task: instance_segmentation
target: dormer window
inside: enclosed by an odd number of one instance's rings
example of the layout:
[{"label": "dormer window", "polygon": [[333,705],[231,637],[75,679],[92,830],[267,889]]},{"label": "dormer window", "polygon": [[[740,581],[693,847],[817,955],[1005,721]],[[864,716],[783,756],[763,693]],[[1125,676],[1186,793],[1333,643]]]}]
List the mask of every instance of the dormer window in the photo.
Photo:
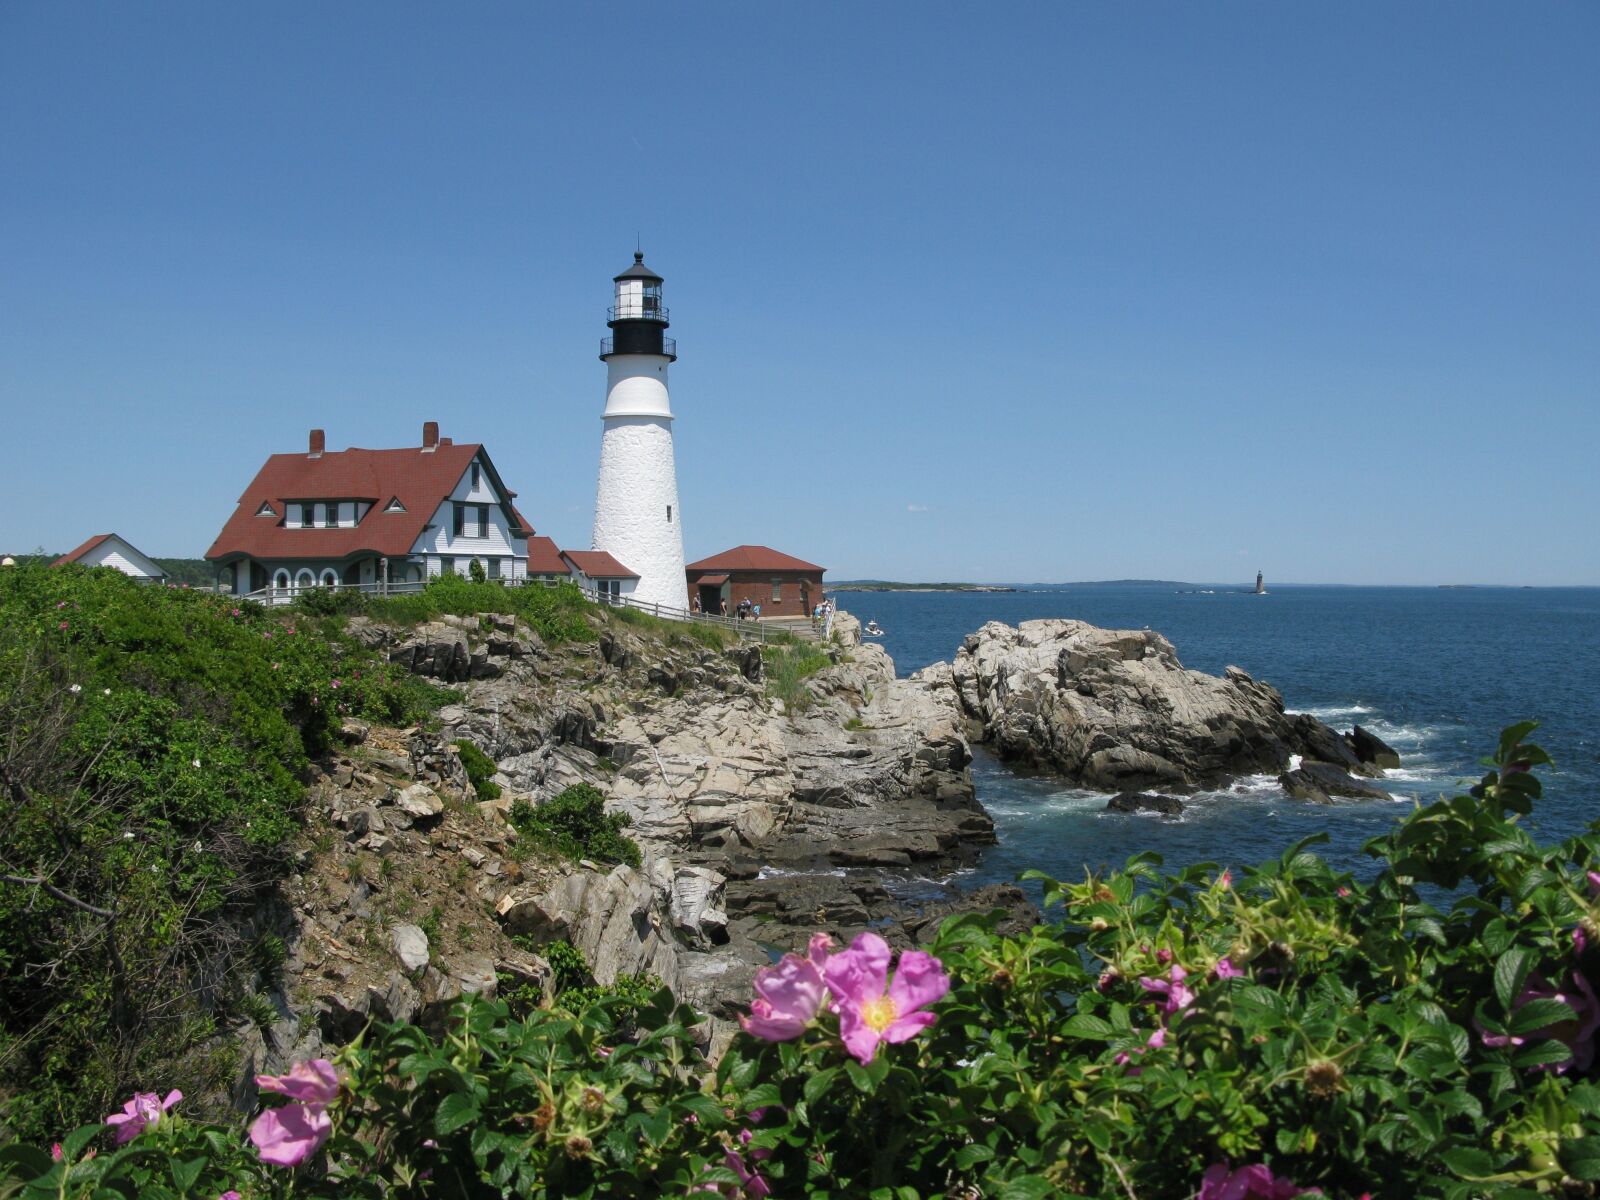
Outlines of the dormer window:
[{"label": "dormer window", "polygon": [[338,526],[338,504],[333,502],[322,504],[323,522],[323,528],[334,528]]},{"label": "dormer window", "polygon": [[393,497],[384,510],[386,513],[404,513],[407,511],[404,506],[397,497]]},{"label": "dormer window", "polygon": [[258,509],[255,515],[274,517],[277,515],[270,502],[264,501]]}]

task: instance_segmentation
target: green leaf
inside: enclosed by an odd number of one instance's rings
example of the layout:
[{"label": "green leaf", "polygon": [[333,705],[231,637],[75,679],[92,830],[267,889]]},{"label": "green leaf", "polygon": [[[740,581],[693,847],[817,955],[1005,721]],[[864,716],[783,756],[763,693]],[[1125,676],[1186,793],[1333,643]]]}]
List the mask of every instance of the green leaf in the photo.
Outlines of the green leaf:
[{"label": "green leaf", "polygon": [[804,1084],[803,1093],[805,1101],[809,1104],[815,1104],[821,1096],[831,1088],[838,1074],[838,1067],[828,1067],[809,1076]]},{"label": "green leaf", "polygon": [[991,1160],[995,1156],[992,1148],[978,1142],[961,1147],[956,1153],[954,1159],[956,1167],[961,1170],[967,1170],[979,1163]]},{"label": "green leaf", "polygon": [[1114,1036],[1114,1029],[1107,1021],[1089,1014],[1079,1013],[1074,1015],[1062,1024],[1061,1032],[1068,1036],[1097,1040],[1107,1040]]},{"label": "green leaf", "polygon": [[1030,1175],[1007,1181],[995,1195],[998,1200],[1044,1200],[1057,1194],[1057,1189],[1050,1181],[1040,1176]]},{"label": "green leaf", "polygon": [[1521,992],[1535,958],[1531,950],[1520,947],[1512,947],[1500,956],[1494,969],[1494,985],[1497,996],[1506,1010],[1510,1010],[1516,998]]},{"label": "green leaf", "polygon": [[195,1183],[206,1164],[207,1160],[203,1157],[184,1161],[173,1161],[171,1167],[174,1184],[180,1192],[187,1192]]},{"label": "green leaf", "polygon": [[479,1118],[480,1112],[477,1102],[470,1097],[460,1093],[452,1093],[442,1101],[435,1113],[433,1122],[435,1134],[440,1137],[445,1137]]},{"label": "green leaf", "polygon": [[1572,1049],[1561,1041],[1554,1039],[1547,1039],[1522,1048],[1512,1057],[1512,1064],[1519,1068],[1528,1068],[1564,1062],[1572,1058]]},{"label": "green leaf", "polygon": [[1576,1014],[1570,1006],[1561,1001],[1550,998],[1538,998],[1530,1001],[1512,1014],[1507,1023],[1509,1032],[1515,1036],[1521,1036],[1575,1019]]},{"label": "green leaf", "polygon": [[1461,1177],[1469,1180],[1486,1178],[1495,1173],[1495,1159],[1484,1150],[1468,1147],[1456,1147],[1441,1153],[1439,1157],[1452,1172]]},{"label": "green leaf", "polygon": [[845,1071],[851,1082],[861,1093],[870,1095],[874,1090],[874,1080],[867,1070],[854,1060],[845,1062]]},{"label": "green leaf", "polygon": [[1562,1140],[1560,1158],[1567,1172],[1575,1178],[1586,1180],[1600,1179],[1600,1137],[1590,1137],[1572,1140]]}]

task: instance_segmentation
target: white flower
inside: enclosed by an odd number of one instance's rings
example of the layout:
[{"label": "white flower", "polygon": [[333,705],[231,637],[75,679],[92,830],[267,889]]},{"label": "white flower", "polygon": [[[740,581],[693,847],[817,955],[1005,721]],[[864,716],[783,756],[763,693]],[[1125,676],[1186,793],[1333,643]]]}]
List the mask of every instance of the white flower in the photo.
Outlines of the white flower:
[{"label": "white flower", "polygon": [[73,694],[79,694],[82,690],[81,685],[77,684],[72,684],[68,690]]},{"label": "white flower", "polygon": [[107,696],[111,695],[111,689],[108,687],[103,689],[103,694]]},{"label": "white flower", "polygon": [[198,770],[201,766],[201,761],[198,759],[194,759],[192,762],[192,767]]},{"label": "white flower", "polygon": [[135,836],[133,832],[129,831],[124,833],[123,836],[124,840],[131,840]]}]

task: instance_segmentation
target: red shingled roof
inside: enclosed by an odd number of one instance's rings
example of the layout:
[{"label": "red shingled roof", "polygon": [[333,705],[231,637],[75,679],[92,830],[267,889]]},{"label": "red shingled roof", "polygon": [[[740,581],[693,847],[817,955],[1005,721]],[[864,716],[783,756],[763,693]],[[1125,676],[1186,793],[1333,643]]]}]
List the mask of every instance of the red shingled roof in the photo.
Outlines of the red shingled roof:
[{"label": "red shingled roof", "polygon": [[[339,559],[365,552],[393,557],[406,555],[482,448],[480,444],[453,444],[443,441],[431,452],[418,447],[378,450],[353,448],[312,457],[305,453],[271,455],[241,497],[237,508],[205,556],[210,561],[243,554],[259,559],[290,558]],[[366,500],[373,505],[356,526],[344,528],[290,528],[283,525],[285,501]],[[534,531],[513,505],[507,504],[528,535]],[[391,499],[398,499],[406,512],[385,512]],[[274,516],[257,515],[265,502],[271,505]],[[498,475],[484,454],[490,476],[498,482]]]},{"label": "red shingled roof", "polygon": [[825,572],[825,568],[760,545],[742,545],[687,565],[686,571],[738,571]]},{"label": "red shingled roof", "polygon": [[562,556],[570,561],[585,575],[591,578],[640,578],[637,574],[617,561],[612,555],[603,551],[564,551]]},{"label": "red shingled roof", "polygon": [[109,538],[116,536],[113,532],[93,536],[70,552],[61,556],[52,563],[52,565],[60,565],[74,562]]},{"label": "red shingled roof", "polygon": [[570,575],[569,568],[552,538],[542,537],[529,537],[527,571],[529,575],[543,575],[547,574]]}]

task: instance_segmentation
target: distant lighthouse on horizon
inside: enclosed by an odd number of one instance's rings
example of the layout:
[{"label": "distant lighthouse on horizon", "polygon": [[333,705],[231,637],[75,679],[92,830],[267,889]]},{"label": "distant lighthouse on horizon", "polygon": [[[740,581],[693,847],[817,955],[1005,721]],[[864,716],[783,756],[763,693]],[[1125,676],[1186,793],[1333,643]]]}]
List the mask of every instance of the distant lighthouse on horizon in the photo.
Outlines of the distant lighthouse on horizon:
[{"label": "distant lighthouse on horizon", "polygon": [[1258,595],[1262,595],[1266,594],[1266,590],[1264,586],[1264,574],[1259,570],[1255,585],[1254,594]]},{"label": "distant lighthouse on horizon", "polygon": [[600,358],[607,363],[608,377],[592,547],[605,551],[639,576],[633,595],[637,601],[687,609],[687,589],[668,385],[668,365],[676,359],[676,340],[664,336],[670,321],[661,297],[663,279],[644,264],[642,252],[635,252],[633,265],[614,278],[615,292],[608,325],[613,335],[603,340]]}]

